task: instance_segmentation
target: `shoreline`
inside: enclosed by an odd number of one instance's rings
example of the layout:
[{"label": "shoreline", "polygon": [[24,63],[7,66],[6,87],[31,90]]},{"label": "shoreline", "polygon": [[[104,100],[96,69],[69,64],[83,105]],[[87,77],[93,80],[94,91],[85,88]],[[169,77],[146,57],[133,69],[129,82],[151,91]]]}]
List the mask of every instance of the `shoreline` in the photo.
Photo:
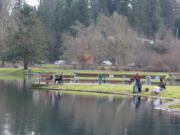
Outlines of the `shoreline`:
[{"label": "shoreline", "polygon": [[[79,92],[83,93],[84,92],[88,93],[101,94],[111,94],[116,95],[133,96],[135,95],[143,97],[156,98],[165,99],[169,99],[172,101],[180,99],[180,94],[179,89],[180,91],[180,86],[167,86],[167,89],[163,92],[157,95],[155,95],[148,93],[143,92],[140,94],[132,94],[132,86],[130,85],[119,85],[121,84],[113,85],[105,85],[101,86],[89,84],[79,84],[75,85],[70,84],[66,85],[65,84],[65,89],[63,84],[60,89],[58,88],[52,88],[58,86],[45,86],[50,90],[62,90],[71,92]],[[113,74],[114,73],[124,73],[129,74],[136,73],[133,71],[102,71],[92,70],[94,71],[88,70],[76,70],[52,69],[53,68],[45,69],[41,67],[42,68],[38,68],[32,67],[34,68],[30,68],[31,72],[35,72],[39,71],[44,72],[53,72],[58,73],[61,71],[65,73],[66,74],[71,74],[76,71],[77,72],[82,73],[86,72],[87,73],[96,73],[103,72],[101,73],[108,72]],[[10,80],[8,79],[17,80],[15,79],[20,80],[24,78],[24,74],[27,73],[28,70],[24,70],[21,68],[0,68],[0,78],[4,80]],[[180,114],[180,101],[177,101],[178,105],[176,106],[172,106],[172,108],[163,107],[161,106],[158,108],[156,109],[167,110],[173,112],[178,112],[179,116]],[[145,74],[156,75],[164,75],[168,76],[168,73],[166,72],[140,72],[141,75]],[[154,86],[151,86],[143,85],[144,89],[146,88],[150,88],[152,91]],[[90,87],[93,90],[89,90]],[[42,89],[46,89],[44,88],[42,87]],[[178,109],[175,108],[177,107]]]},{"label": "shoreline", "polygon": [[160,106],[155,107],[155,109],[159,110],[166,111],[175,115],[176,115],[180,116],[180,109],[178,108],[171,108],[170,106],[175,104],[179,104],[180,102],[180,100],[178,99],[173,99],[173,101],[159,105]]},{"label": "shoreline", "polygon": [[83,92],[87,93],[100,94],[115,95],[120,96],[138,96],[148,98],[156,98],[160,99],[169,100],[169,102],[165,103],[162,104],[155,107],[155,109],[169,112],[169,113],[180,116],[180,109],[178,108],[172,108],[169,106],[176,104],[180,104],[180,99],[170,98],[165,97],[153,96],[149,95],[145,95],[138,93],[140,94],[124,93],[122,92],[124,91],[118,92],[108,91],[104,92],[106,91],[90,90],[77,90],[73,89],[57,88],[43,88],[39,87],[41,88],[33,88],[31,89],[40,90],[55,91],[60,91],[75,92],[81,92],[79,93]]}]

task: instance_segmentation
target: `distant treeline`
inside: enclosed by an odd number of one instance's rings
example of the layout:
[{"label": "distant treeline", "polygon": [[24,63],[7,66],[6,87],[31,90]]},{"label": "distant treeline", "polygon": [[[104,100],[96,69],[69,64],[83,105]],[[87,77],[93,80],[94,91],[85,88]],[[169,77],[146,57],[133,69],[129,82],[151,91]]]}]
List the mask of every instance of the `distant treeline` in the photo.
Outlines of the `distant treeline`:
[{"label": "distant treeline", "polygon": [[[178,4],[176,0],[40,0],[39,7],[33,7],[26,4],[24,0],[0,0],[0,58],[3,65],[5,61],[18,62],[23,61],[25,70],[29,64],[40,63],[43,61],[47,61],[52,62],[60,59],[75,60],[81,62],[83,66],[88,61],[94,62],[94,64],[98,64],[103,60],[110,60],[115,65],[124,65],[130,62],[141,64],[149,65],[149,63],[162,63],[162,68],[177,70],[179,68],[175,58],[179,57],[178,52],[179,46],[175,46],[179,43],[175,40],[180,37],[180,19],[178,16],[180,13],[177,7]],[[142,45],[137,39],[146,39],[154,42],[154,46],[150,45],[146,46]],[[169,59],[177,66],[169,67],[173,64],[169,64]],[[174,32],[174,38],[172,35]]]},{"label": "distant treeline", "polygon": [[88,27],[92,23],[97,24],[98,17],[103,14],[103,15],[110,16],[116,11],[121,15],[127,16],[129,22],[133,28],[137,31],[139,35],[151,39],[155,39],[156,34],[160,28],[165,27],[172,30],[173,25],[173,21],[175,17],[176,13],[174,5],[177,5],[176,1],[170,0],[40,0],[40,5],[38,9],[38,13],[45,27],[49,34],[52,47],[51,51],[52,51],[50,59],[53,60],[57,59],[61,53],[60,49],[62,45],[61,38],[63,32],[68,31],[75,32],[70,28],[78,21]]}]

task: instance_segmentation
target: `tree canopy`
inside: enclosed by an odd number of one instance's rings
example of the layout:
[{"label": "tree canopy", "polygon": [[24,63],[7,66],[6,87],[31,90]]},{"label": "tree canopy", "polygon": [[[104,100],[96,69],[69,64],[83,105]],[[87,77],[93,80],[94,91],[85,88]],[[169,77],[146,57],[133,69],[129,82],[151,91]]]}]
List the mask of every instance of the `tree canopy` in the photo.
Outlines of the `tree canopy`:
[{"label": "tree canopy", "polygon": [[7,60],[14,62],[21,61],[23,61],[24,65],[24,69],[26,69],[28,68],[28,64],[30,64],[34,62],[39,62],[39,61],[44,59],[46,47],[46,40],[45,33],[41,25],[41,21],[40,20],[37,16],[37,14],[36,10],[32,7],[28,5],[25,4],[20,10],[19,12],[19,16],[17,20],[17,29],[10,30],[9,32],[9,36],[7,40],[8,47],[7,56]]}]

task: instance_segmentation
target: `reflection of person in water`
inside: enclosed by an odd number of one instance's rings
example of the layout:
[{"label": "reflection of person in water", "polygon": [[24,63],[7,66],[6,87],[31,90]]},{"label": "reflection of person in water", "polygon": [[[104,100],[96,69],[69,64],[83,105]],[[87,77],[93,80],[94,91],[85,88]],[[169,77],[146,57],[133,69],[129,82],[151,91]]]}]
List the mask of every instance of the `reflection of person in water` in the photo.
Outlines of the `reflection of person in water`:
[{"label": "reflection of person in water", "polygon": [[154,106],[158,106],[158,105],[162,104],[162,100],[158,98],[154,99],[154,103],[153,101]]},{"label": "reflection of person in water", "polygon": [[133,96],[132,102],[133,102],[135,109],[138,109],[141,103],[141,97],[139,96]]},{"label": "reflection of person in water", "polygon": [[99,108],[102,104],[102,100],[100,96],[97,97],[97,101]]}]

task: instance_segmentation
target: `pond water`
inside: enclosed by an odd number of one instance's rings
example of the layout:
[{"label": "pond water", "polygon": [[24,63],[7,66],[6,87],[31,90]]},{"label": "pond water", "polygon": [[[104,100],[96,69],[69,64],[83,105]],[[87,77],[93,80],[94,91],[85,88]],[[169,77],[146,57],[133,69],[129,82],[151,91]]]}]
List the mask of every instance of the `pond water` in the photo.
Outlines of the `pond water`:
[{"label": "pond water", "polygon": [[153,107],[164,102],[158,99],[145,99],[138,97],[126,97],[118,98],[111,96],[104,97],[98,96],[85,96],[74,94],[65,94],[62,92],[58,93],[43,91],[31,90],[25,87],[24,82],[12,81],[0,81],[0,135],[180,135],[180,119],[179,117],[160,110],[155,110]]}]

